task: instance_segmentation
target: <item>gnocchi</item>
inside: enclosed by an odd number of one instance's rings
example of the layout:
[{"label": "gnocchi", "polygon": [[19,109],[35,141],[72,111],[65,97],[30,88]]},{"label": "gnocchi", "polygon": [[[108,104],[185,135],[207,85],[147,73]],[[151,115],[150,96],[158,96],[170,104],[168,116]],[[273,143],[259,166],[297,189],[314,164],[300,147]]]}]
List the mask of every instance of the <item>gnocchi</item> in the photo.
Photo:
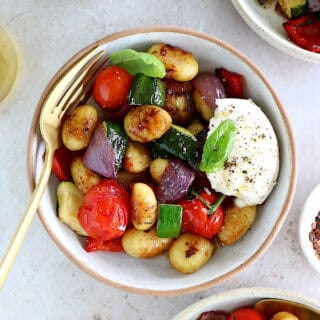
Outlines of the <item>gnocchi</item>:
[{"label": "gnocchi", "polygon": [[139,230],[134,228],[128,229],[122,237],[122,245],[125,252],[129,255],[138,258],[151,258],[159,255],[165,251],[169,249],[174,239],[170,238],[159,238],[156,234],[156,229],[157,228],[153,227],[146,231]]},{"label": "gnocchi", "polygon": [[132,188],[131,201],[131,221],[135,228],[141,230],[146,230],[151,228],[155,223],[157,219],[157,200],[155,195],[153,191],[147,184],[141,183],[135,183]]},{"label": "gnocchi", "polygon": [[192,273],[196,271],[202,267],[210,259],[213,254],[214,250],[214,244],[209,240],[203,237],[187,232],[180,235],[174,242],[170,248],[169,253],[169,260],[172,266],[177,270],[182,273]]},{"label": "gnocchi", "polygon": [[150,163],[150,173],[152,178],[155,182],[159,183],[162,176],[170,160],[162,158],[157,158]]},{"label": "gnocchi", "polygon": [[140,173],[144,171],[148,168],[151,161],[151,158],[150,153],[146,145],[139,142],[137,142],[129,141],[128,147],[127,147],[124,158],[123,163],[123,168],[127,171],[131,173]]},{"label": "gnocchi", "polygon": [[67,116],[62,126],[61,135],[62,140],[64,145],[70,150],[75,151],[83,149],[87,147],[89,143],[91,137],[98,121],[98,113],[96,108],[90,105],[83,105],[74,109],[71,114]]},{"label": "gnocchi", "polygon": [[155,140],[161,137],[165,132],[169,130],[172,122],[172,119],[169,113],[163,109],[159,107],[151,105],[145,105],[136,107],[130,110],[124,119],[124,127],[127,134],[133,141],[137,141],[143,143],[150,142]]},{"label": "gnocchi", "polygon": [[234,204],[230,204],[225,211],[224,224],[218,234],[218,238],[223,245],[230,245],[234,243],[242,237],[254,223],[256,216],[256,206],[250,206],[239,208]]},{"label": "gnocchi", "polygon": [[179,48],[166,44],[161,43],[153,45],[149,48],[148,52],[156,56],[165,65],[166,73],[166,78],[171,78],[177,81],[189,81],[193,79],[198,73],[198,65],[197,61],[193,55],[189,52]]}]

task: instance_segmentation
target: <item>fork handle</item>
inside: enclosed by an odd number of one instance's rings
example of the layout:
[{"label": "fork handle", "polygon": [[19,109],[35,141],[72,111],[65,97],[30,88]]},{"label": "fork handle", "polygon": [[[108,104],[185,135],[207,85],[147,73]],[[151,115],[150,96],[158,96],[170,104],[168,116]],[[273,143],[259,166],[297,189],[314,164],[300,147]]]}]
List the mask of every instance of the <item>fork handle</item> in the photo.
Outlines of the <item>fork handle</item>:
[{"label": "fork handle", "polygon": [[44,164],[41,173],[40,177],[37,183],[31,198],[26,208],[13,237],[1,261],[0,268],[0,288],[2,288],[4,284],[8,274],[12,266],[16,256],[20,248],[37,210],[43,194],[48,182],[52,166],[54,149],[46,147],[46,150]]}]

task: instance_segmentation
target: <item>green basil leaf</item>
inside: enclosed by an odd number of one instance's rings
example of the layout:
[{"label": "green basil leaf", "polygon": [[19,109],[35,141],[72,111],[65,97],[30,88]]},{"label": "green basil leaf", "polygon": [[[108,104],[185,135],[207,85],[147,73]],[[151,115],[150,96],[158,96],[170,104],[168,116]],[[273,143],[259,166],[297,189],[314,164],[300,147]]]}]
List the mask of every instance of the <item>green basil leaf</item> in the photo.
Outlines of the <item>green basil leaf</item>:
[{"label": "green basil leaf", "polygon": [[141,73],[147,76],[157,78],[161,78],[165,77],[166,73],[165,66],[158,58],[151,54],[143,52],[138,52],[134,50],[130,49],[125,49],[112,53],[110,63],[113,65],[118,65],[125,69],[134,76],[138,73]]},{"label": "green basil leaf", "polygon": [[216,129],[207,139],[204,145],[201,163],[200,164],[200,170],[209,173],[214,173],[222,168],[232,149],[234,143],[236,132],[236,127],[233,120],[228,119],[220,123],[220,124]]}]

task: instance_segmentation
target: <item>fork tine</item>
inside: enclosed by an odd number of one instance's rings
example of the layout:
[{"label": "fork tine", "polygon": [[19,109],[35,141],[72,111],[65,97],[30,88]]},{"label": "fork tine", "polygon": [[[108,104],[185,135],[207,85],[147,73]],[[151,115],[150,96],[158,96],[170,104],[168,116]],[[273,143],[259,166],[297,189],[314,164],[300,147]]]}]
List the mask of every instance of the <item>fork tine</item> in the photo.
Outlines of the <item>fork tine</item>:
[{"label": "fork tine", "polygon": [[108,61],[110,57],[106,56],[102,58],[101,57],[104,52],[103,50],[96,55],[92,61],[88,62],[86,66],[80,71],[81,73],[68,89],[68,90],[65,94],[60,100],[57,106],[62,105],[59,115],[61,118],[67,109],[71,109],[77,105],[86,95],[90,89],[91,89],[94,77],[104,64]]},{"label": "fork tine", "polygon": [[52,109],[48,112],[53,112],[57,105],[57,97],[59,102],[64,95],[68,87],[66,84],[70,84],[83,68],[96,54],[97,49],[98,45],[89,50],[85,55],[80,58],[73,63],[68,69],[55,80],[55,84],[53,88],[51,88],[51,93],[47,97],[46,101],[42,104],[52,104]]},{"label": "fork tine", "polygon": [[54,106],[59,108],[65,105],[67,100],[68,100],[74,89],[76,87],[81,83],[87,71],[91,66],[95,64],[97,60],[99,60],[102,55],[103,55],[104,51],[99,51],[84,64],[78,72],[74,75],[72,79],[70,79],[70,83],[66,90],[62,93],[60,97]]}]

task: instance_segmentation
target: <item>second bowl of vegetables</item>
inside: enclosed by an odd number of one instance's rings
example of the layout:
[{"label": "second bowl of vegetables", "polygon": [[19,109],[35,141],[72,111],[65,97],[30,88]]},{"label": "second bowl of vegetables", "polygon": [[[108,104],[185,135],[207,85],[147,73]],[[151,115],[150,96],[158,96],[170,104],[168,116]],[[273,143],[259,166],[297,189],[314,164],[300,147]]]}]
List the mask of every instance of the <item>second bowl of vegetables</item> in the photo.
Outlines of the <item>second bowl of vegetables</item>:
[{"label": "second bowl of vegetables", "polygon": [[[122,33],[101,40],[100,44],[110,56],[109,63],[99,71],[93,85],[92,95],[88,101],[72,110],[64,119],[61,128],[61,146],[55,153],[52,181],[42,201],[52,208],[57,204],[57,211],[54,217],[41,207],[40,217],[55,240],[83,269],[112,285],[137,292],[162,294],[190,292],[211,286],[225,279],[253,260],[268,246],[278,230],[290,206],[295,185],[295,148],[290,126],[280,102],[260,71],[244,56],[219,40],[186,30],[170,30],[166,28],[149,32]],[[123,47],[126,39],[132,45]],[[36,165],[41,166],[39,156]],[[73,231],[66,231],[65,225]]]}]

